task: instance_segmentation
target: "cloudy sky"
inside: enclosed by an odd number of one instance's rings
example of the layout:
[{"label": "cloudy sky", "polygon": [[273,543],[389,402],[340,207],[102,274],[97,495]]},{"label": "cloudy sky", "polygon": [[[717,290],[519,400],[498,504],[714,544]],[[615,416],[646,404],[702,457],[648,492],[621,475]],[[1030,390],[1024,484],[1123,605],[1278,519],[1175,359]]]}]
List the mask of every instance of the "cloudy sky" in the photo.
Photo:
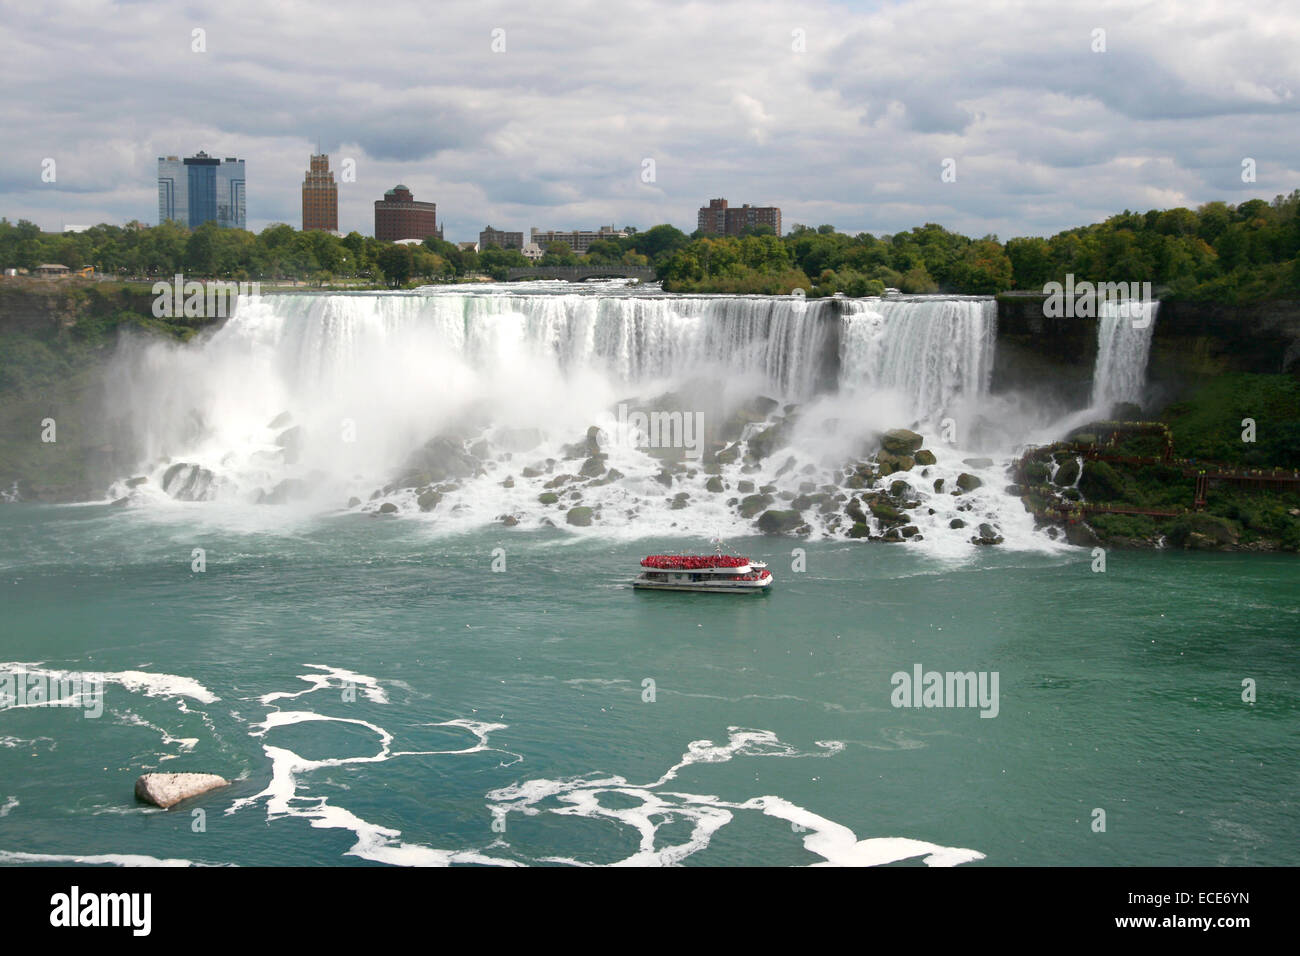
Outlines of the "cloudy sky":
[{"label": "cloudy sky", "polygon": [[[485,224],[515,230],[671,223],[691,232],[697,208],[712,197],[781,207],[786,230],[795,222],[882,234],[933,221],[971,235],[1045,235],[1117,212],[1272,196],[1300,187],[1300,5],[1291,0],[1087,3],[917,0],[890,3],[754,0],[590,0],[336,3],[298,0],[225,0],[219,4],[0,0],[0,131],[0,215],[56,230],[67,224],[157,222],[156,159],[202,151],[247,160],[247,225],[301,224],[300,184],[318,140],[337,173],[344,158],[355,161],[356,181],[340,184],[340,229],[373,234],[373,202],[399,180],[437,207],[448,240],[474,239]],[[1255,182],[1242,182],[1246,159],[1253,160]],[[956,181],[942,179],[947,159]]]}]

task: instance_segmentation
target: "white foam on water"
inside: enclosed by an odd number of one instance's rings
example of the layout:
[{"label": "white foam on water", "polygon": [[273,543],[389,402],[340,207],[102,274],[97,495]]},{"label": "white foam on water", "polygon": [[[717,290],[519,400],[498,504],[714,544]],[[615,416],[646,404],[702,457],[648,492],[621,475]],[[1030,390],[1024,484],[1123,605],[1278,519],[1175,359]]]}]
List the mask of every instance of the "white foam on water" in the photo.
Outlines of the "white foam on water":
[{"label": "white foam on water", "polygon": [[5,800],[4,804],[0,806],[0,818],[8,816],[11,811],[20,805],[20,801],[15,796],[8,796]]},{"label": "white foam on water", "polygon": [[[111,672],[83,670],[69,670],[43,667],[43,662],[0,662],[0,672],[40,677],[51,682],[74,678],[106,684],[117,684],[132,692],[142,693],[150,697],[176,699],[184,710],[183,698],[189,698],[205,704],[215,703],[220,699],[209,691],[197,680],[183,676],[134,670]],[[43,706],[43,704],[33,704],[27,706]]]},{"label": "white foam on water", "polygon": [[299,675],[299,679],[310,683],[311,687],[294,693],[286,692],[273,692],[258,698],[261,703],[268,704],[280,699],[294,699],[333,686],[343,687],[349,685],[360,688],[367,699],[375,703],[388,704],[389,700],[386,692],[375,678],[345,669],[324,665],[311,663],[303,665],[324,672],[320,674]]},{"label": "white foam on water", "polygon": [[[251,728],[250,736],[261,737],[278,728],[313,722],[343,723],[363,727],[378,737],[378,751],[372,755],[309,759],[286,748],[263,744],[263,750],[271,763],[271,778],[266,788],[254,796],[237,799],[225,812],[231,814],[265,800],[268,822],[286,818],[306,819],[313,828],[349,830],[356,841],[344,854],[382,863],[401,866],[448,866],[456,863],[515,867],[519,863],[472,849],[446,850],[400,840],[401,831],[369,822],[344,807],[333,805],[326,796],[310,796],[300,792],[302,777],[323,769],[381,763],[397,758],[415,756],[455,756],[497,750],[489,745],[489,735],[507,725],[461,718],[426,725],[464,730],[476,739],[467,747],[451,750],[392,750],[393,736],[380,725],[363,719],[335,717],[308,711],[276,711]],[[367,696],[373,703],[389,703],[376,678],[328,665],[307,665],[326,673],[299,676],[314,686],[296,693],[271,693],[260,699],[264,704],[301,697],[339,683],[351,683],[367,689]]]},{"label": "white foam on water", "polygon": [[136,854],[105,854],[91,855],[35,853],[0,850],[0,864],[10,863],[100,865],[107,865],[123,867],[185,867],[199,865],[190,860],[173,858],[161,858]]},{"label": "white foam on water", "polygon": [[[606,820],[631,828],[638,834],[638,851],[610,865],[623,866],[672,866],[708,848],[714,834],[731,821],[737,811],[757,811],[795,823],[809,831],[803,845],[824,861],[816,865],[877,865],[923,855],[926,865],[948,866],[984,858],[980,852],[903,838],[858,839],[852,830],[776,796],[763,796],[741,802],[725,801],[715,796],[661,790],[662,785],[691,765],[724,763],[739,757],[830,757],[844,749],[841,741],[817,741],[818,752],[805,752],[782,742],[770,731],[731,727],[725,744],[706,740],[691,741],[681,759],[652,783],[636,785],[617,775],[589,775],[562,780],[532,779],[493,790],[487,795],[494,818],[504,820],[511,812],[533,817],[541,813]],[[659,845],[659,832],[664,826],[681,821],[690,823],[690,834],[683,842]],[[614,807],[603,805],[600,798],[609,793],[641,801],[638,806]],[[538,860],[584,866],[596,864],[570,857],[549,856]]]},{"label": "white foam on water", "polygon": [[983,853],[965,848],[949,847],[907,838],[871,838],[860,841],[852,830],[778,797],[764,796],[746,802],[742,807],[762,810],[764,814],[785,820],[808,831],[803,840],[805,848],[824,859],[813,866],[879,866],[923,855],[926,866],[948,867],[986,858]]}]

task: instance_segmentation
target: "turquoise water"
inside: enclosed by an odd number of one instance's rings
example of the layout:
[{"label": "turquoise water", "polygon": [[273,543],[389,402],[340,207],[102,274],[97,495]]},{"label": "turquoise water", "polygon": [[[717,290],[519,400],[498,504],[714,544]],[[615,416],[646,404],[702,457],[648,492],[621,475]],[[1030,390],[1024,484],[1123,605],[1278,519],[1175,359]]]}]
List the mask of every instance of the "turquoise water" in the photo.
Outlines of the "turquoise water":
[{"label": "turquoise water", "polygon": [[[637,593],[625,586],[643,554],[704,544],[656,537],[633,542],[504,528],[441,538],[422,522],[350,514],[287,519],[259,528],[263,508],[224,513],[200,504],[168,510],[12,505],[0,513],[0,668],[105,672],[102,717],[50,706],[0,710],[0,861],[143,857],[220,865],[538,862],[796,865],[823,862],[1136,865],[1295,864],[1300,856],[1296,735],[1300,703],[1295,556],[1109,552],[1106,573],[1093,573],[1090,553],[1036,554],[983,548],[956,562],[900,546],[755,538],[731,542],[739,552],[768,559],[778,583],[766,597]],[[978,708],[893,708],[891,674],[923,669],[998,673],[998,716],[981,719]],[[235,783],[166,813],[133,802],[134,778],[148,770],[218,772]],[[806,550],[806,572],[791,572],[794,547]],[[192,571],[192,549],[206,549],[206,571]],[[1242,702],[1245,678],[1257,682],[1257,702]],[[1094,808],[1106,811],[1105,832],[1093,832]]]}]

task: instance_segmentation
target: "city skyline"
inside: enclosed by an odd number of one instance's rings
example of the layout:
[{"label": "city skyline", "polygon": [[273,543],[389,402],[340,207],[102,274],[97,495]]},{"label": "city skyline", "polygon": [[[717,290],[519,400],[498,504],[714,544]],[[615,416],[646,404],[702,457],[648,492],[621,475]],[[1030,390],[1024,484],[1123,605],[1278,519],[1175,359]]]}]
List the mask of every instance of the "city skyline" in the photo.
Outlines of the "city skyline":
[{"label": "city skyline", "polygon": [[[434,24],[426,7],[399,4],[390,16],[417,25],[374,49],[355,49],[350,38],[366,28],[365,13],[344,10],[313,21],[273,12],[262,31],[244,28],[255,7],[235,1],[200,15],[140,4],[15,10],[7,14],[11,99],[0,108],[15,147],[0,157],[0,214],[56,231],[65,223],[148,221],[154,184],[145,164],[200,148],[256,163],[247,228],[299,222],[303,158],[320,151],[338,159],[339,231],[370,233],[373,201],[396,181],[438,202],[448,238],[473,239],[485,223],[573,228],[595,223],[671,223],[689,232],[706,197],[724,195],[783,210],[785,222],[883,234],[934,221],[966,234],[1047,235],[1129,209],[1165,208],[1288,193],[1300,179],[1300,129],[1283,119],[1300,107],[1300,68],[1290,57],[1300,15],[1280,4],[1229,7],[1205,2],[1126,9],[1000,7],[971,9],[955,4],[770,3],[686,8],[645,0],[610,22],[579,5],[553,4],[542,14],[494,3],[440,7]],[[28,49],[66,64],[54,76],[37,69]],[[538,71],[559,58],[571,66],[556,77]],[[48,32],[49,17],[88,25]]]}]

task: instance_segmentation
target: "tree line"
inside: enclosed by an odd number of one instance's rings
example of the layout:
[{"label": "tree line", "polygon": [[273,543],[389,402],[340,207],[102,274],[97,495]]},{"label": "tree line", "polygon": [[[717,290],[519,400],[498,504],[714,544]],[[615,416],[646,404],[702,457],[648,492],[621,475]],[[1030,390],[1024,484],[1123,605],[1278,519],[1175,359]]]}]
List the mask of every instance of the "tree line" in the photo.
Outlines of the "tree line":
[{"label": "tree line", "polygon": [[[1215,201],[1198,207],[1120,213],[1099,223],[1063,231],[1049,238],[971,238],[930,223],[890,235],[844,234],[830,225],[793,227],[784,237],[761,225],[739,236],[689,235],[666,223],[625,237],[594,241],[583,258],[559,242],[547,248],[540,265],[611,264],[652,265],[668,291],[786,294],[800,288],[808,295],[876,295],[891,287],[906,293],[994,294],[1014,290],[1037,290],[1072,273],[1076,282],[1151,282],[1165,297],[1235,302],[1300,296],[1300,189],[1268,202],[1257,198],[1235,205]],[[89,264],[104,274],[152,279],[175,274],[243,280],[299,279],[326,284],[340,279],[391,287],[484,275],[503,280],[509,268],[531,264],[519,250],[490,246],[477,252],[432,237],[419,244],[394,244],[352,232],[342,237],[275,224],[257,233],[205,224],[191,231],[173,222],[150,227],[99,225],[78,233],[46,234],[31,222],[0,219],[0,265],[31,270],[41,263],[60,263],[75,269]]]}]

